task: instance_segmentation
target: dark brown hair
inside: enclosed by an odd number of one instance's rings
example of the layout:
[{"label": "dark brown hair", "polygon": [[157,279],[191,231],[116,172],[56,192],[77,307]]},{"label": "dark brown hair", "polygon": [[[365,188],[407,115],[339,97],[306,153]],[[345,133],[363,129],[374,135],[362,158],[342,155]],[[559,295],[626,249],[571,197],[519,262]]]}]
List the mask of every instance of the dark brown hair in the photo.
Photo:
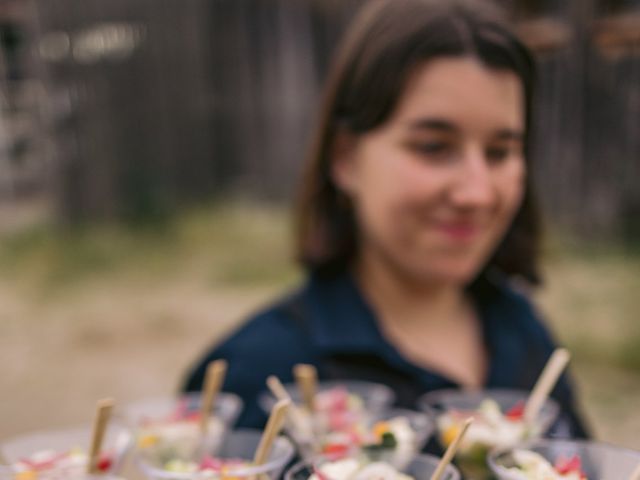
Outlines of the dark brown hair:
[{"label": "dark brown hair", "polygon": [[[348,199],[334,184],[331,174],[332,153],[337,133],[346,132],[357,135],[373,130],[389,119],[410,76],[418,66],[440,56],[472,56],[490,68],[513,71],[522,83],[525,101],[525,157],[528,161],[534,64],[528,49],[507,29],[499,11],[489,4],[477,1],[375,0],[367,4],[353,22],[340,48],[330,71],[315,136],[302,181],[297,207],[297,253],[301,263],[315,274],[332,275],[343,271],[350,266],[357,252],[357,233],[353,210]],[[528,174],[523,202],[503,240],[483,271],[495,267],[508,275],[518,275],[534,283],[538,282],[537,260],[539,237],[539,222],[530,179]]]}]

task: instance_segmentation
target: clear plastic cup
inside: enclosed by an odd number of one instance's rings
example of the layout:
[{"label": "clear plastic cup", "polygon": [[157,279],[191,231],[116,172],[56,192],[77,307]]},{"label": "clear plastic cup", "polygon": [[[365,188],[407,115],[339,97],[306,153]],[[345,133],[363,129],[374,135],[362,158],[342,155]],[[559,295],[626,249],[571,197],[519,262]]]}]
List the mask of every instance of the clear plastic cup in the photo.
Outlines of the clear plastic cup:
[{"label": "clear plastic cup", "polygon": [[[92,425],[60,430],[36,432],[21,435],[8,440],[0,445],[0,452],[7,462],[12,466],[43,451],[50,451],[62,454],[66,452],[78,450],[87,455],[92,433]],[[101,451],[109,456],[110,462],[104,473],[115,475],[120,471],[132,442],[132,436],[130,432],[122,423],[113,421],[108,424],[103,441]],[[67,479],[83,478],[86,470],[86,461],[64,471]],[[54,467],[47,470],[51,475],[55,472],[61,473]],[[45,476],[40,474],[39,478]]]},{"label": "clear plastic cup", "polygon": [[[332,381],[318,382],[318,394],[343,390],[351,397],[359,399],[356,406],[350,406],[337,415],[326,411],[319,410],[311,414],[304,408],[299,408],[298,426],[288,420],[285,424],[285,431],[293,440],[300,454],[306,458],[312,457],[319,452],[319,446],[323,438],[329,433],[345,429],[349,426],[365,421],[367,415],[378,413],[388,408],[395,401],[395,396],[392,390],[385,385],[364,381],[347,380],[343,381]],[[257,402],[265,412],[269,413],[277,400],[269,391],[261,392]],[[296,405],[302,407],[302,399],[301,394],[295,383],[283,385]],[[301,422],[304,429],[300,428]]]},{"label": "clear plastic cup", "polygon": [[[367,413],[366,418],[367,428],[371,429],[375,425],[380,422],[384,422],[398,417],[407,419],[410,429],[414,433],[409,446],[414,454],[420,452],[435,431],[435,424],[428,414],[421,412],[407,409],[397,408],[392,408],[377,412]],[[397,440],[401,443],[401,438]]]},{"label": "clear plastic cup", "polygon": [[[553,399],[547,399],[533,425],[525,427],[522,423],[519,428],[516,422],[505,424],[506,428],[492,435],[481,434],[479,425],[475,424],[471,425],[456,455],[456,462],[465,477],[474,480],[483,480],[491,476],[486,460],[489,451],[495,448],[507,448],[525,440],[538,438],[548,431],[559,414],[559,406]],[[431,415],[435,422],[438,430],[438,437],[443,447],[448,443],[445,439],[447,432],[443,431],[441,417],[449,412],[455,411],[466,412],[475,412],[484,400],[491,399],[497,403],[503,414],[519,404],[523,405],[529,395],[530,391],[509,389],[492,389],[477,391],[449,389],[431,392],[422,396],[418,402],[419,408]]]},{"label": "clear plastic cup", "polygon": [[[361,422],[345,432],[334,432],[318,439],[318,445],[315,445],[314,454],[310,454],[303,458],[311,458],[323,455],[329,458],[342,455],[355,451],[360,452],[372,461],[383,461],[398,468],[408,463],[423,448],[436,427],[429,416],[425,413],[406,409],[395,408],[382,411],[365,414]],[[386,445],[383,436],[384,432],[390,432],[393,436],[392,445]]]},{"label": "clear plastic cup", "polygon": [[144,399],[125,406],[123,410],[126,418],[135,434],[136,440],[136,449],[152,449],[161,450],[176,449],[181,451],[180,455],[184,457],[196,456],[198,451],[204,448],[215,451],[217,445],[222,441],[228,429],[235,423],[242,408],[242,400],[236,395],[229,393],[220,393],[215,403],[208,422],[207,434],[204,440],[204,447],[200,427],[199,416],[202,397],[201,393],[192,393],[177,397],[161,397]]},{"label": "clear plastic cup", "polygon": [[[227,478],[242,479],[255,477],[276,479],[280,477],[283,469],[294,456],[294,448],[291,442],[283,436],[279,436],[275,440],[269,456],[266,462],[259,466],[250,466],[232,469],[222,474],[206,472],[175,472],[166,470],[158,460],[144,451],[137,451],[135,458],[135,463],[147,479],[154,480],[197,480]],[[205,452],[210,456],[225,460],[241,460],[251,463],[263,433],[263,431],[245,429],[231,432],[227,435],[217,451]],[[182,458],[181,460],[195,460]]]},{"label": "clear plastic cup", "polygon": [[[586,441],[551,439],[539,439],[515,448],[531,450],[540,454],[553,465],[557,459],[562,458],[568,459],[576,455],[580,458],[583,471],[589,480],[627,480],[640,464],[640,452],[603,443]],[[519,480],[523,477],[508,471],[505,467],[514,465],[511,455],[514,449],[493,451],[489,456],[488,463],[492,471],[499,480]]]},{"label": "clear plastic cup", "polygon": [[[176,397],[171,396],[150,398],[134,402],[124,406],[123,411],[126,419],[135,426],[145,422],[152,422],[166,419],[176,412],[181,406],[187,413],[196,413],[200,411],[202,395],[199,393],[191,393]],[[243,403],[239,396],[231,393],[222,392],[218,394],[212,413],[212,416],[220,419],[227,426],[232,426],[237,419],[242,409]]]},{"label": "clear plastic cup", "polygon": [[[429,480],[435,471],[440,460],[438,457],[426,454],[415,455],[406,465],[398,470],[416,480]],[[331,461],[325,458],[318,457],[315,459],[302,461],[294,465],[285,473],[284,480],[307,480],[325,463]],[[452,465],[448,465],[446,468],[441,480],[461,480],[460,472]],[[328,478],[324,475],[325,480],[345,480],[341,478]]]},{"label": "clear plastic cup", "polygon": [[[339,388],[344,388],[349,393],[361,398],[363,402],[364,411],[371,412],[380,411],[389,407],[395,400],[395,395],[390,388],[382,384],[371,382],[352,380],[346,380],[342,381],[324,381],[318,383],[318,393]],[[261,408],[268,413],[276,402],[275,398],[270,392],[266,391],[260,394],[258,401]],[[300,405],[302,401],[301,393],[295,383],[284,384],[284,386],[295,404]]]}]

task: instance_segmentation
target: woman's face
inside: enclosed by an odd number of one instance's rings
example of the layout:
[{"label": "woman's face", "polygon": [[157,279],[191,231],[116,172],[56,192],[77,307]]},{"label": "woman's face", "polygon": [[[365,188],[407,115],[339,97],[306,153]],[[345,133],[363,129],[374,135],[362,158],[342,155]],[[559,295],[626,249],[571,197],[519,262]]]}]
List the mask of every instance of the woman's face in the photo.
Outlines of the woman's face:
[{"label": "woman's face", "polygon": [[493,252],[509,226],[521,202],[524,189],[525,167],[523,152],[524,112],[523,90],[518,77],[510,71],[491,69],[472,58],[445,57],[431,61],[418,69],[408,83],[391,118],[383,125],[354,139],[341,139],[336,149],[332,172],[335,183],[352,199],[360,230],[361,259],[382,259],[384,264],[419,281],[455,283],[462,286],[472,280]]}]

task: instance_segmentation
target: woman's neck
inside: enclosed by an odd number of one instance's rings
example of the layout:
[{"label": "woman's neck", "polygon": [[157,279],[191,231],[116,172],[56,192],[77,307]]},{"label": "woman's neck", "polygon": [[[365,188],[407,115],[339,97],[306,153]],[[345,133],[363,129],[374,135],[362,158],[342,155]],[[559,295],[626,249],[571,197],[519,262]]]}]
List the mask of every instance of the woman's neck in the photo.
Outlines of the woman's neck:
[{"label": "woman's neck", "polygon": [[407,329],[417,322],[423,326],[425,321],[432,323],[447,323],[452,319],[458,317],[462,310],[468,308],[468,302],[463,287],[456,284],[433,281],[419,280],[403,273],[371,255],[363,254],[355,266],[355,277],[366,298],[378,313],[381,321],[392,319],[397,328],[401,322]]},{"label": "woman's neck", "polygon": [[420,281],[403,274],[381,259],[361,257],[354,271],[357,282],[374,310],[383,336],[407,358],[422,367],[438,372],[462,385],[472,388],[480,387],[486,379],[488,368],[488,356],[483,340],[481,325],[472,304],[466,296],[463,286],[449,283]]}]

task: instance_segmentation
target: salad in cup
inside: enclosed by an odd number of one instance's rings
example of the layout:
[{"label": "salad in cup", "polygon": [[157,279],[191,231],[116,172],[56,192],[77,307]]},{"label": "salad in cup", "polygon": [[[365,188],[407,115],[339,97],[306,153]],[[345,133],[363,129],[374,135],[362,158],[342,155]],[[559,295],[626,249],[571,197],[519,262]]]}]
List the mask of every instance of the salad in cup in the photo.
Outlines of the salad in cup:
[{"label": "salad in cup", "polygon": [[194,455],[204,439],[210,450],[215,450],[228,428],[234,424],[242,407],[242,402],[238,396],[228,393],[220,393],[210,415],[208,415],[206,433],[202,436],[202,426],[203,416],[201,407],[202,395],[193,393],[176,398],[170,397],[161,397],[142,400],[125,407],[125,414],[134,431],[136,448],[145,450],[167,458],[172,456],[186,458]]},{"label": "salad in cup", "polygon": [[174,456],[169,459],[151,455],[146,451],[138,451],[136,455],[136,464],[148,480],[196,480],[227,478],[241,479],[248,478],[269,478],[274,479],[279,478],[283,468],[292,458],[294,454],[294,448],[289,440],[281,436],[275,438],[272,449],[264,463],[258,464],[254,461],[254,453],[257,448],[263,432],[256,430],[238,430],[227,435],[224,442],[216,451],[208,452],[200,458]]},{"label": "salad in cup", "polygon": [[524,415],[524,406],[530,392],[515,390],[501,389],[478,391],[452,390],[431,391],[419,400],[420,407],[434,418],[440,442],[444,448],[452,442],[466,419],[472,417],[474,421],[460,445],[456,454],[457,464],[466,476],[473,479],[490,478],[490,472],[486,463],[487,454],[494,448],[507,448],[529,439],[540,437],[549,429],[559,414],[559,405],[553,399],[546,399],[534,420],[526,421]]},{"label": "salad in cup", "polygon": [[256,430],[239,430],[226,435],[224,441],[219,443],[212,449],[207,445],[202,445],[197,451],[182,455],[174,449],[169,456],[158,455],[158,450],[138,449],[135,461],[148,479],[155,480],[186,480],[224,478],[238,479],[243,478],[278,478],[283,468],[293,458],[294,448],[288,439],[278,436],[281,429],[289,402],[278,402],[273,409],[264,432]]},{"label": "salad in cup", "polygon": [[[289,398],[293,404],[284,427],[304,457],[310,457],[322,452],[331,454],[331,450],[344,450],[370,441],[375,443],[379,441],[374,432],[365,432],[375,423],[371,419],[388,409],[394,399],[394,393],[384,385],[362,381],[333,381],[317,383],[313,399],[312,406],[303,400],[303,394],[296,384],[281,384],[272,376],[269,383],[272,392],[264,392],[258,399],[263,410],[268,411],[277,399]],[[275,395],[272,387],[275,382],[278,386]],[[376,430],[382,438],[382,425]],[[393,426],[388,428],[397,428],[396,421]]]},{"label": "salad in cup", "polygon": [[603,443],[578,440],[541,439],[513,448],[493,451],[488,460],[490,468],[499,480],[631,480],[636,472],[640,473],[640,452],[630,450]]},{"label": "salad in cup", "polygon": [[[92,429],[87,426],[60,430],[36,432],[12,438],[0,446],[0,453],[10,463],[4,473],[13,475],[14,480],[81,480],[87,477],[89,458],[89,446],[91,439]],[[119,472],[131,444],[131,434],[124,426],[111,422],[106,430],[101,450],[96,460],[96,473],[113,475]]]},{"label": "salad in cup", "polygon": [[335,430],[317,438],[316,452],[330,457],[342,455],[354,450],[359,450],[373,460],[382,459],[394,465],[403,465],[422,449],[435,429],[433,422],[425,413],[402,409],[391,409],[366,415],[361,420],[341,430]]},{"label": "salad in cup", "polygon": [[[333,460],[325,457],[318,457],[300,462],[292,467],[285,475],[285,480],[430,480],[440,461],[438,457],[423,454],[415,456],[406,464],[399,467],[383,461],[371,461],[366,454],[352,452],[349,456]],[[460,474],[454,466],[448,464],[440,480],[460,480]]]}]

